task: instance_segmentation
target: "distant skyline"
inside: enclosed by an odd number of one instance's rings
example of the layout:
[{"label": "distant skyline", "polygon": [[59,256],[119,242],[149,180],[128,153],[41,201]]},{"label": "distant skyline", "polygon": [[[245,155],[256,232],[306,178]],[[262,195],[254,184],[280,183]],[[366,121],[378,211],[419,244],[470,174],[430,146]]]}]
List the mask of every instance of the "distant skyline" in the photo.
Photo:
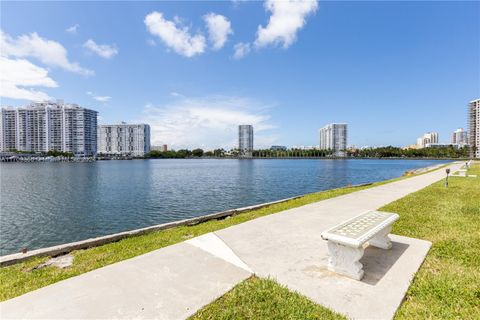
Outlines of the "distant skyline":
[{"label": "distant skyline", "polygon": [[348,143],[359,146],[393,145],[398,146],[413,144],[424,132],[439,132],[439,142],[449,142],[455,129],[467,128],[467,102],[480,98],[480,2],[332,2],[248,2],[244,1],[206,2],[20,2],[1,1],[0,73],[2,83],[0,93],[2,106],[22,106],[31,100],[60,99],[99,111],[99,124],[144,122],[151,125],[152,145],[167,144],[173,148],[228,148],[237,145],[238,124],[252,124],[255,129],[255,148],[277,145],[318,145],[319,129],[328,123],[344,122],[349,124]]}]

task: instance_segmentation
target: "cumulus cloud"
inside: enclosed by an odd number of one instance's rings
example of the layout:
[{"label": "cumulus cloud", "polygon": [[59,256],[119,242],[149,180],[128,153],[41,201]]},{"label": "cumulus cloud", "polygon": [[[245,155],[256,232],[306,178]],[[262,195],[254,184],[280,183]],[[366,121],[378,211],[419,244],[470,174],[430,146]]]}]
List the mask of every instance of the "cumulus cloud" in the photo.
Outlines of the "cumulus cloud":
[{"label": "cumulus cloud", "polygon": [[233,30],[232,30],[230,22],[225,16],[213,13],[210,13],[203,16],[203,18],[206,24],[209,36],[209,39],[213,46],[213,50],[218,50],[222,48],[226,42],[229,35],[233,34]]},{"label": "cumulus cloud", "polygon": [[144,22],[148,30],[151,34],[156,36],[169,48],[177,53],[186,57],[190,57],[204,53],[206,46],[206,42],[205,38],[202,34],[198,33],[194,35],[190,34],[189,28],[183,25],[182,21],[176,16],[173,21],[165,19],[161,12],[154,11],[145,17]]},{"label": "cumulus cloud", "polygon": [[257,36],[255,42],[255,46],[258,48],[272,44],[273,45],[281,45],[285,48],[289,47],[296,39],[298,31],[303,28],[306,22],[306,17],[316,11],[318,7],[318,2],[315,0],[287,0],[283,1],[267,0],[264,5],[266,10],[272,12],[267,27],[259,26],[257,30]]},{"label": "cumulus cloud", "polygon": [[0,79],[0,96],[6,98],[27,100],[36,101],[49,100],[50,96],[43,92],[32,89],[32,87],[40,87],[53,88],[58,86],[56,82],[48,76],[48,72],[46,69],[39,67],[24,59],[10,59],[6,57],[0,56],[0,68],[1,72]]},{"label": "cumulus cloud", "polygon": [[206,149],[211,149],[221,147],[229,149],[237,145],[238,124],[250,124],[254,125],[256,145],[261,141],[270,141],[269,136],[264,136],[264,131],[276,127],[270,123],[270,116],[266,113],[269,107],[247,98],[216,96],[217,97],[175,99],[174,103],[163,106],[145,105],[142,121],[150,124],[152,134],[152,144],[166,143],[176,149],[200,147]]},{"label": "cumulus cloud", "polygon": [[76,34],[77,32],[78,27],[79,29],[79,24],[76,24],[66,29],[65,31],[72,34]]},{"label": "cumulus cloud", "polygon": [[0,39],[1,55],[7,57],[17,57],[22,58],[31,57],[36,59],[48,66],[55,67],[59,67],[65,70],[85,75],[92,75],[95,73],[91,70],[85,69],[75,62],[70,62],[67,56],[67,51],[60,43],[40,37],[36,32],[19,36],[15,39],[0,30]]},{"label": "cumulus cloud", "polygon": [[236,59],[240,59],[247,55],[250,51],[251,49],[251,45],[248,43],[244,43],[240,42],[240,43],[235,44],[234,49],[234,53],[233,57]]},{"label": "cumulus cloud", "polygon": [[90,39],[83,44],[83,46],[93,53],[97,54],[99,56],[104,58],[109,59],[118,54],[118,52],[117,48],[113,45],[101,44],[97,44],[94,40]]}]

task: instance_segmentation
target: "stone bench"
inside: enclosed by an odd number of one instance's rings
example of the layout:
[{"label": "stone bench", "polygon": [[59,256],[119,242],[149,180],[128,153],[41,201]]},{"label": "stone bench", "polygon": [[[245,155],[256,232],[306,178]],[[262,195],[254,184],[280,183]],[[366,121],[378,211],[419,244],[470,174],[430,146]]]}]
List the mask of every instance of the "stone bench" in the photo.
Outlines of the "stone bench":
[{"label": "stone bench", "polygon": [[360,281],[364,275],[363,266],[359,261],[362,257],[364,253],[364,245],[368,242],[369,245],[384,249],[390,249],[392,245],[389,235],[393,223],[399,218],[399,214],[376,211],[369,211],[359,215],[320,234],[323,239],[328,241],[329,256],[328,269],[332,271],[352,278]]}]

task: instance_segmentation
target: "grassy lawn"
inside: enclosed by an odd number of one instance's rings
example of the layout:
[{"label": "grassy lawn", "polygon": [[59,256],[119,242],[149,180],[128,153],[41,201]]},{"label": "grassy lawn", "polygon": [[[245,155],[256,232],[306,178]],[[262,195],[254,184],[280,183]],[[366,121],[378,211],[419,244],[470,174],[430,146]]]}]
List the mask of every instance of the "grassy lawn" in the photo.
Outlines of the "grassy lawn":
[{"label": "grassy lawn", "polygon": [[310,194],[300,198],[239,214],[223,220],[213,220],[193,226],[183,226],[124,239],[116,242],[88,249],[73,251],[74,261],[72,266],[62,269],[52,266],[36,269],[34,268],[49,258],[33,258],[22,263],[0,268],[0,302],[42,287],[107,265],[127,259],[207,233],[221,229],[263,216],[315,202],[376,186],[403,178],[403,177],[392,180],[379,182],[366,186],[351,187],[335,189],[317,193]]},{"label": "grassy lawn", "polygon": [[[393,233],[431,241],[433,245],[425,261],[409,289],[405,300],[396,314],[396,319],[479,319],[480,311],[480,165],[476,164],[468,174],[477,174],[478,178],[451,177],[449,189],[444,187],[444,181],[439,182],[385,206],[381,210],[399,213],[401,218],[394,225]],[[221,298],[207,306],[194,315],[192,319],[338,319],[343,317],[312,302],[307,298],[290,291],[274,281],[252,277],[239,284]]]},{"label": "grassy lawn", "polygon": [[451,177],[448,189],[444,187],[443,182],[436,183],[426,188],[385,206],[381,210],[400,213],[400,219],[394,224],[393,233],[431,241],[433,245],[424,263],[407,293],[406,298],[396,315],[396,319],[467,319],[480,318],[480,165],[476,164],[468,174],[477,174],[478,178]]},{"label": "grassy lawn", "polygon": [[233,288],[233,289],[213,303],[196,313],[190,320],[209,319],[299,319],[345,319],[344,317],[329,310],[311,301],[298,293],[292,292],[270,279],[260,279],[255,277],[251,277]]}]

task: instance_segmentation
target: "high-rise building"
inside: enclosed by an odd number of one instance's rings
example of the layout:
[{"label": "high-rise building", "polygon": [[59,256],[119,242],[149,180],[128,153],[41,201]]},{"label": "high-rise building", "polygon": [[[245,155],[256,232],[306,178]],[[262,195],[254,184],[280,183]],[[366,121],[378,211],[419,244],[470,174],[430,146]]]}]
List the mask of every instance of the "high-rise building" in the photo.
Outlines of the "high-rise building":
[{"label": "high-rise building", "polygon": [[427,132],[422,136],[418,138],[417,139],[417,144],[418,148],[424,148],[428,145],[426,144],[437,144],[438,142],[438,138],[439,136],[437,132]]},{"label": "high-rise building", "polygon": [[453,132],[452,137],[451,143],[454,144],[461,145],[459,146],[464,146],[468,144],[468,135],[466,131],[462,128],[459,128]]},{"label": "high-rise building", "polygon": [[336,156],[345,156],[345,151],[347,148],[347,123],[331,123],[320,129],[320,149],[325,150],[333,150]]},{"label": "high-rise building", "polygon": [[10,151],[15,150],[33,152],[46,152],[55,150],[65,152],[70,152],[77,156],[95,156],[97,148],[97,112],[89,109],[83,108],[75,104],[65,104],[61,99],[54,102],[37,102],[24,107],[14,108],[10,107],[2,108],[0,120],[0,147],[1,151]]},{"label": "high-rise building", "polygon": [[470,158],[480,158],[480,99],[476,99],[469,103],[469,130]]},{"label": "high-rise building", "polygon": [[98,126],[98,152],[104,154],[139,156],[143,156],[150,151],[150,126],[147,124],[129,124],[122,122],[121,124],[111,125],[102,125]]},{"label": "high-rise building", "polygon": [[251,125],[239,125],[239,134],[238,136],[240,157],[246,158],[250,158],[253,156],[254,140],[254,135],[253,126]]}]

